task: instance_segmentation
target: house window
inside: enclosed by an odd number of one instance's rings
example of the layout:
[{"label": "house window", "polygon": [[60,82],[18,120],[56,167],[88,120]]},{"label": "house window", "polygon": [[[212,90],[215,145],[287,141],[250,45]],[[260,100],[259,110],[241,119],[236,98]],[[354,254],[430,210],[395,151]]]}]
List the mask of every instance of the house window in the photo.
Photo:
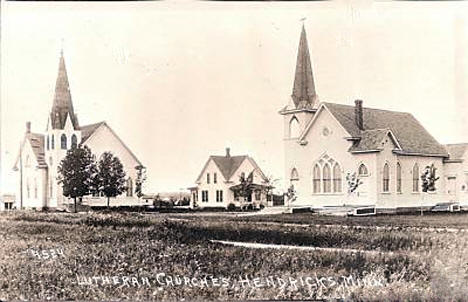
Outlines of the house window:
[{"label": "house window", "polygon": [[335,163],[333,170],[333,191],[336,192],[341,192],[342,190],[342,184],[341,171],[340,167],[338,163]]},{"label": "house window", "polygon": [[291,175],[290,180],[292,181],[299,180],[299,177],[298,172],[296,168],[293,168],[291,172]]},{"label": "house window", "polygon": [[324,193],[330,193],[331,191],[331,173],[330,166],[327,164],[326,164],[323,169],[323,189]]},{"label": "house window", "polygon": [[50,140],[48,135],[47,137],[47,150],[51,149],[50,148]]},{"label": "house window", "polygon": [[210,182],[210,175],[211,174],[207,173],[207,184],[211,183]]},{"label": "house window", "polygon": [[402,175],[401,166],[399,162],[398,162],[396,167],[397,181],[397,188],[396,188],[398,193],[402,193]]},{"label": "house window", "polygon": [[202,193],[202,202],[208,202],[208,192],[207,190],[203,190]]},{"label": "house window", "polygon": [[383,173],[383,192],[389,192],[389,185],[390,181],[389,166],[387,162],[384,166]]},{"label": "house window", "polygon": [[321,175],[320,168],[318,164],[317,163],[314,167],[313,172],[313,192],[316,193],[320,193],[321,189]]},{"label": "house window", "polygon": [[67,149],[67,138],[65,134],[62,134],[61,137],[61,149]]},{"label": "house window", "polygon": [[261,199],[261,192],[260,190],[256,190],[255,193],[255,199],[256,201],[260,201]]},{"label": "house window", "polygon": [[289,137],[291,138],[295,138],[299,137],[300,133],[300,128],[299,123],[296,117],[295,116],[290,120],[289,129]]},{"label": "house window", "polygon": [[71,138],[71,148],[76,148],[77,146],[77,138],[75,134],[73,134]]},{"label": "house window", "polygon": [[213,176],[213,181],[215,185],[217,182],[217,173],[214,173]]},{"label": "house window", "polygon": [[412,175],[413,177],[413,192],[419,192],[419,166],[416,162],[413,167]]},{"label": "house window", "polygon": [[51,149],[54,149],[55,147],[54,140],[54,136],[52,133],[51,138]]},{"label": "house window", "polygon": [[221,190],[217,190],[216,193],[216,201],[219,202],[223,202],[223,191]]},{"label": "house window", "polygon": [[368,176],[368,170],[366,166],[365,164],[364,166],[363,162],[359,167],[358,171],[358,175],[361,176]]},{"label": "house window", "polygon": [[131,178],[128,178],[127,183],[127,197],[132,197],[133,195],[133,183]]}]

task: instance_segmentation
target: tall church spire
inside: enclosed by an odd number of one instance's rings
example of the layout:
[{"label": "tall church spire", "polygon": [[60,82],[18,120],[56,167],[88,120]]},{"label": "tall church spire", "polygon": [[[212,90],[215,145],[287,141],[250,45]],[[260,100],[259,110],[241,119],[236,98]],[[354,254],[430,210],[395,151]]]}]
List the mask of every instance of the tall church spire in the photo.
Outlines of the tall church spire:
[{"label": "tall church spire", "polygon": [[313,75],[305,28],[303,24],[300,40],[297,59],[294,84],[293,89],[292,98],[297,109],[312,109],[315,104],[317,100]]},{"label": "tall church spire", "polygon": [[73,107],[69,85],[67,73],[65,65],[65,61],[63,55],[63,50],[61,50],[61,54],[59,64],[58,74],[56,82],[54,99],[50,119],[52,129],[63,129],[65,125],[67,117],[71,120],[74,129],[78,129],[79,126],[77,118],[74,112]]}]

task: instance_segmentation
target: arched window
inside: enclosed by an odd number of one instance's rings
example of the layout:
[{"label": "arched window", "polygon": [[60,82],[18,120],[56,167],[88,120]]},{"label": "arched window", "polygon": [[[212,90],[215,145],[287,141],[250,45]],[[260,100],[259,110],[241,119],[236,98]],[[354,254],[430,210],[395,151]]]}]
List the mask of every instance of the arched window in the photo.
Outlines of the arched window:
[{"label": "arched window", "polygon": [[71,138],[71,148],[76,148],[77,146],[77,138],[75,134],[73,134]]},{"label": "arched window", "polygon": [[290,138],[295,138],[299,137],[300,133],[300,126],[298,121],[296,117],[294,116],[290,121],[289,128],[289,132]]},{"label": "arched window", "polygon": [[133,195],[133,183],[131,178],[128,178],[127,183],[127,195],[128,197],[132,197]]},{"label": "arched window", "polygon": [[61,137],[61,149],[67,149],[67,138],[65,134],[62,134]]},{"label": "arched window", "polygon": [[313,192],[316,193],[320,193],[321,191],[321,175],[320,168],[318,164],[317,163],[314,167],[313,172]]},{"label": "arched window", "polygon": [[358,169],[358,175],[361,176],[368,176],[368,170],[365,164],[361,163]]},{"label": "arched window", "polygon": [[51,140],[51,149],[54,149],[55,147],[54,140],[54,136],[52,133]]},{"label": "arched window", "polygon": [[291,172],[290,180],[293,181],[299,180],[299,176],[298,172],[296,168],[293,168]]},{"label": "arched window", "polygon": [[50,140],[48,135],[47,137],[47,150],[51,149],[50,148]]},{"label": "arched window", "polygon": [[397,186],[396,188],[398,193],[401,193],[402,191],[402,175],[401,166],[399,162],[398,162],[396,166],[397,182]]},{"label": "arched window", "polygon": [[416,162],[413,167],[412,173],[413,175],[413,192],[419,192],[419,166]]},{"label": "arched window", "polygon": [[336,192],[341,192],[342,190],[342,184],[341,171],[340,167],[338,163],[335,163],[333,170],[333,191]]},{"label": "arched window", "polygon": [[390,181],[389,166],[387,162],[384,166],[383,171],[383,192],[389,192],[389,185]]},{"label": "arched window", "polygon": [[331,170],[329,165],[328,164],[324,164],[326,165],[323,168],[323,192],[326,193],[330,193],[331,191]]}]

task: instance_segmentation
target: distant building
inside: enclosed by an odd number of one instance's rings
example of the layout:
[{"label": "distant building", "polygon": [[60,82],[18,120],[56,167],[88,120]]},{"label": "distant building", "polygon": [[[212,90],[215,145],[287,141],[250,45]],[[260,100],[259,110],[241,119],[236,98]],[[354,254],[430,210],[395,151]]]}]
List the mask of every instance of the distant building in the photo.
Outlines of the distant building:
[{"label": "distant building", "polygon": [[122,161],[127,177],[127,192],[117,198],[120,204],[137,200],[134,196],[136,173],[135,167],[142,165],[133,153],[109,126],[105,121],[89,125],[79,125],[77,116],[74,112],[72,100],[64,58],[62,53],[60,58],[53,105],[48,119],[46,133],[32,133],[30,121],[26,123],[26,130],[15,165],[15,169],[18,173],[18,182],[17,207],[32,208],[40,209],[45,207],[54,208],[61,207],[68,199],[62,195],[62,188],[57,182],[57,168],[69,149],[81,144],[87,145],[98,159],[105,152],[110,151]]},{"label": "distant building", "polygon": [[[267,195],[264,188],[268,186],[268,180],[253,158],[246,155],[238,156],[231,156],[229,147],[224,156],[210,156],[196,180],[196,186],[191,188],[191,203],[203,208],[208,207],[220,207],[227,208],[231,203],[237,207],[251,204],[256,207],[267,205]],[[252,174],[252,194],[246,198],[241,197],[236,192],[239,185],[241,176],[247,177]]]},{"label": "distant building", "polygon": [[5,194],[1,196],[0,197],[0,211],[11,210],[15,209],[16,205],[15,204],[15,195],[9,194]]},{"label": "distant building", "polygon": [[[386,208],[430,206],[438,202],[456,201],[468,205],[468,144],[442,146],[410,113],[366,108],[361,100],[356,100],[354,106],[319,101],[315,87],[305,29],[303,26],[300,39],[292,97],[290,103],[280,111],[284,122],[285,177],[296,190],[297,199],[294,204],[299,205],[324,206],[357,205],[375,205],[379,208]],[[421,193],[421,175],[426,167],[432,164],[436,166],[439,179],[436,183],[436,191],[426,194]],[[355,173],[362,182],[355,192],[348,193],[347,175]]]}]

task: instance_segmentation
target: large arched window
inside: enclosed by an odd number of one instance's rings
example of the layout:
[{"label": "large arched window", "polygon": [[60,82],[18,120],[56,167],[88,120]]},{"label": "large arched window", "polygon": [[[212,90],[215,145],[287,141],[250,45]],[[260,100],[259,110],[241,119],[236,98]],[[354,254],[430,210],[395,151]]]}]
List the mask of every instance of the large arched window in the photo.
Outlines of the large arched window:
[{"label": "large arched window", "polygon": [[340,167],[338,163],[335,163],[333,170],[333,191],[336,192],[342,192],[342,184],[341,171]]},{"label": "large arched window", "polygon": [[412,173],[413,177],[413,192],[419,192],[419,166],[416,162],[413,167]]},{"label": "large arched window", "polygon": [[289,127],[289,137],[291,138],[295,138],[299,137],[300,133],[300,126],[298,121],[296,117],[295,116],[290,120]]},{"label": "large arched window", "polygon": [[128,197],[132,197],[133,195],[133,183],[131,178],[128,178],[127,183],[127,195]]},{"label": "large arched window", "polygon": [[313,192],[316,193],[320,193],[321,191],[321,174],[320,167],[317,163],[314,167],[313,172]]},{"label": "large arched window", "polygon": [[328,164],[324,164],[326,165],[323,168],[323,189],[324,193],[330,193],[331,191],[331,170],[329,165]]},{"label": "large arched window", "polygon": [[402,172],[400,163],[398,162],[396,166],[396,186],[397,193],[402,193]]},{"label": "large arched window", "polygon": [[383,171],[383,192],[389,192],[390,175],[389,170],[389,166],[387,162],[384,166]]},{"label": "large arched window", "polygon": [[61,137],[61,149],[67,149],[67,138],[65,134],[62,134]]},{"label": "large arched window", "polygon": [[54,136],[52,133],[51,140],[51,149],[54,149],[55,147],[54,140]]},{"label": "large arched window", "polygon": [[361,176],[368,176],[369,172],[368,174],[368,169],[364,163],[361,163],[358,169],[358,175]]},{"label": "large arched window", "polygon": [[71,148],[76,148],[77,146],[77,138],[75,134],[73,134],[71,138]]},{"label": "large arched window", "polygon": [[291,171],[291,173],[290,180],[293,181],[299,180],[299,176],[298,172],[296,168],[293,168]]}]

